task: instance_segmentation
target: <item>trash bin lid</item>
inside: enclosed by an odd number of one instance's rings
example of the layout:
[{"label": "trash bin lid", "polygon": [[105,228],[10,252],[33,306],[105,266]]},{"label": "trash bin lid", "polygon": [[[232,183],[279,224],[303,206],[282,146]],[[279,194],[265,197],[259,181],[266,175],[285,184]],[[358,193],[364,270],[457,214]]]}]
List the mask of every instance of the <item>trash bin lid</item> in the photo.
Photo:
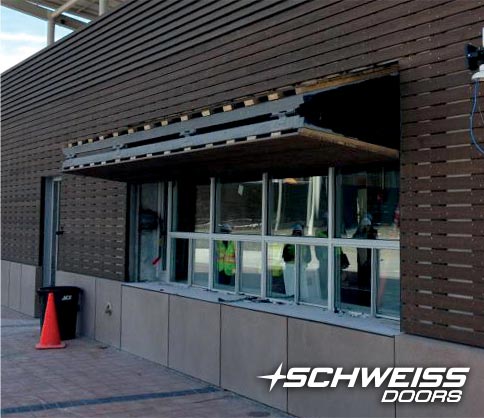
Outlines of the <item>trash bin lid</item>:
[{"label": "trash bin lid", "polygon": [[82,289],[74,286],[52,286],[50,287],[42,287],[38,289],[38,293],[41,294],[47,294],[51,292],[56,293],[82,293]]}]

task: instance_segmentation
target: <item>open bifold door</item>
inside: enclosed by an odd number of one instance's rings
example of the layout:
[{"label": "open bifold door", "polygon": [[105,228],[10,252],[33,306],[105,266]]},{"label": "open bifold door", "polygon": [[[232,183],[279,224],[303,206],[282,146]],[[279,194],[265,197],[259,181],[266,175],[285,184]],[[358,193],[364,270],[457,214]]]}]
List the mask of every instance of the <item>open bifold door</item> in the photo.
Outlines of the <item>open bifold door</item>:
[{"label": "open bifold door", "polygon": [[[140,181],[158,178],[178,178],[196,171],[204,175],[218,175],[238,171],[279,170],[289,165],[301,167],[320,166],[340,166],[397,160],[399,156],[394,140],[388,147],[383,142],[381,129],[374,132],[378,140],[372,141],[370,130],[363,129],[364,139],[349,136],[318,125],[325,122],[321,112],[326,114],[323,93],[314,92],[292,96],[208,115],[199,114],[195,117],[180,121],[108,138],[98,138],[85,143],[75,144],[64,149],[65,159],[62,171],[120,181]],[[358,132],[357,125],[355,130],[349,132]]]}]

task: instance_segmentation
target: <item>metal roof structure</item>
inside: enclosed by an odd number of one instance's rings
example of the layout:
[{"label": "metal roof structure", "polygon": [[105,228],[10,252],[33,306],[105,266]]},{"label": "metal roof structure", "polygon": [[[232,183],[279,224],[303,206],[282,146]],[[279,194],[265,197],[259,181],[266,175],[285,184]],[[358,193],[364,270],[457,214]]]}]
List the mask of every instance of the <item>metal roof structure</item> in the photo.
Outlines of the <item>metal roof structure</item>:
[{"label": "metal roof structure", "polygon": [[[75,31],[83,27],[92,20],[106,12],[115,8],[127,0],[2,0],[2,5],[11,9],[45,20],[50,23],[50,28],[49,32],[53,32],[52,27],[55,25],[59,25]],[[49,33],[49,43],[53,43],[53,33]]]}]

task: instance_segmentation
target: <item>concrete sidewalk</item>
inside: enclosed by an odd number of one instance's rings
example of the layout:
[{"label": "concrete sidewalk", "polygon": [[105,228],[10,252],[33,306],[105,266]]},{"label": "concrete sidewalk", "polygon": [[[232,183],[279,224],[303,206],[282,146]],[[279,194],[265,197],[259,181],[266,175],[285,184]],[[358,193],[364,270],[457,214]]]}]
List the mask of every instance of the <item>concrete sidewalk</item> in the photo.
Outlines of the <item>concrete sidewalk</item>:
[{"label": "concrete sidewalk", "polygon": [[1,376],[1,415],[16,417],[245,417],[288,416],[283,413],[159,365],[88,339],[83,338],[67,341],[67,348],[58,350],[34,350],[39,338],[39,321],[2,307]]}]

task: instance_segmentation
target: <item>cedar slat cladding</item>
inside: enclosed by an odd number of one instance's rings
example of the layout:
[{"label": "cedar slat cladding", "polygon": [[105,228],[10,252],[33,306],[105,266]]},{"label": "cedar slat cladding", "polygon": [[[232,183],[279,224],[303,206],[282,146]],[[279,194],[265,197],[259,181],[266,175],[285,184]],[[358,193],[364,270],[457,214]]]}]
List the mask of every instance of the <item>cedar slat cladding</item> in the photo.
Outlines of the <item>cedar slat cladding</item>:
[{"label": "cedar slat cladding", "polygon": [[[463,45],[468,42],[479,44],[484,11],[483,1],[417,0],[282,0],[252,1],[138,0],[129,2],[70,37],[51,46],[2,76],[2,258],[39,265],[41,176],[59,175],[64,144],[162,120],[184,112],[194,111],[302,83],[394,61],[400,65],[403,125],[401,201],[402,227],[402,327],[405,331],[484,347],[483,313],[484,253],[484,161],[469,144],[467,126],[470,107],[470,75],[463,56]],[[60,241],[60,269],[102,277],[124,279],[126,243],[126,185],[64,175],[62,190],[61,217],[65,232]],[[484,138],[484,129],[480,125],[475,132]]]},{"label": "cedar slat cladding", "polygon": [[121,280],[124,280],[125,270],[125,259],[126,195],[126,184],[73,176],[66,176],[62,183],[63,191],[61,201],[61,223],[65,233],[60,237],[59,250],[59,269],[95,276]]}]

